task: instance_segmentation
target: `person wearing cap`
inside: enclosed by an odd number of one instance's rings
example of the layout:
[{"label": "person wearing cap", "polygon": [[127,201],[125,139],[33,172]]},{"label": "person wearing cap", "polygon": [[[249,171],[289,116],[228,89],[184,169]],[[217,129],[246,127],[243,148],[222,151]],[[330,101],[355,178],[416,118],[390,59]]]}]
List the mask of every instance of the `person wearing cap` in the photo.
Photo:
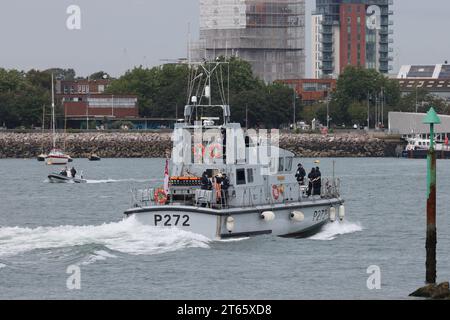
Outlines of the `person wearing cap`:
[{"label": "person wearing cap", "polygon": [[301,163],[299,163],[298,166],[298,168],[296,172],[295,176],[300,186],[304,185],[304,181],[306,174],[306,172]]}]

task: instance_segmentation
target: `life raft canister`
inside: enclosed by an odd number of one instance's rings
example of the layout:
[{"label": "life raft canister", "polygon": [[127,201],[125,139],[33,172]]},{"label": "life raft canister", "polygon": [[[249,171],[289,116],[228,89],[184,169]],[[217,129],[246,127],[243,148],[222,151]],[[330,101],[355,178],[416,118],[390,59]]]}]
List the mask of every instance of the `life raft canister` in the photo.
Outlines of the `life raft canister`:
[{"label": "life raft canister", "polygon": [[156,189],[154,193],[154,198],[155,202],[161,205],[166,204],[168,199],[167,193],[166,193],[164,189]]}]

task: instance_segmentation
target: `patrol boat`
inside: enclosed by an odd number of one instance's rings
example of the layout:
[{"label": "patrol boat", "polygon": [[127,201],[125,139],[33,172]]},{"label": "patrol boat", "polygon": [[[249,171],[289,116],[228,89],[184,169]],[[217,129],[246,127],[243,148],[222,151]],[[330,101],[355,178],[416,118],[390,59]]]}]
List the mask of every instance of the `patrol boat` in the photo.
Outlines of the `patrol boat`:
[{"label": "patrol boat", "polygon": [[[124,212],[126,216],[135,216],[138,221],[151,226],[170,228],[174,227],[202,235],[214,240],[248,237],[262,235],[272,235],[284,237],[303,238],[319,232],[324,225],[345,217],[344,201],[340,196],[339,188],[340,182],[337,178],[322,178],[320,194],[307,196],[295,178],[294,161],[294,154],[277,146],[277,130],[271,132],[244,130],[239,123],[230,123],[230,106],[225,103],[218,105],[211,104],[210,86],[212,72],[227,63],[216,63],[201,65],[201,70],[206,77],[199,102],[195,95],[184,110],[184,122],[176,124],[172,135],[173,146],[171,159],[166,161],[164,188],[132,191],[132,207]],[[218,117],[210,117],[214,109],[222,114]],[[200,104],[203,98],[210,100],[208,104]],[[219,182],[227,180],[227,188]],[[226,96],[222,90],[221,95],[222,102]],[[206,113],[208,117],[200,117]],[[206,179],[211,183],[205,184]]]}]

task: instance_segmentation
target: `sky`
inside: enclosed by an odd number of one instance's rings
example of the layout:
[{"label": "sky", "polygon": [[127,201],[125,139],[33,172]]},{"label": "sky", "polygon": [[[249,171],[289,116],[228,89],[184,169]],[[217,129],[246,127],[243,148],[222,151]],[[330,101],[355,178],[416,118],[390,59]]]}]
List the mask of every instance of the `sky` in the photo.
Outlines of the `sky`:
[{"label": "sky", "polygon": [[[141,65],[150,67],[164,63],[168,60],[186,57],[189,25],[193,40],[198,39],[199,17],[199,0],[0,0],[0,68],[27,70],[34,68],[43,70],[51,67],[74,68],[79,76],[85,76],[101,70],[117,77],[128,69]],[[448,35],[450,28],[450,20],[447,15],[450,10],[450,0],[394,0],[394,70],[397,71],[402,64],[435,64],[450,60],[450,39]],[[65,12],[70,5],[78,5],[81,10],[81,30],[69,30],[65,24],[70,15]],[[310,59],[310,11],[315,7],[315,0],[306,0],[307,18],[306,35],[307,77],[311,76]]]}]

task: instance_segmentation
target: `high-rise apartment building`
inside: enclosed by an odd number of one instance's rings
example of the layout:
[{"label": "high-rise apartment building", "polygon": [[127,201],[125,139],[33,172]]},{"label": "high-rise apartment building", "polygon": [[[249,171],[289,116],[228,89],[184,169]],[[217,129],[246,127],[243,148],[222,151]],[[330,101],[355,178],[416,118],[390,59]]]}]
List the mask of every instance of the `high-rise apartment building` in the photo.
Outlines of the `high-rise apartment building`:
[{"label": "high-rise apartment building", "polygon": [[320,35],[312,38],[312,55],[318,54],[316,48],[320,48],[320,54],[321,60],[313,62],[321,66],[318,70],[313,64],[313,75],[318,78],[325,77],[336,77],[349,65],[375,69],[383,73],[388,73],[392,68],[390,62],[394,60],[391,54],[393,50],[392,46],[393,40],[390,36],[393,34],[393,21],[389,18],[394,14],[390,8],[393,4],[393,0],[316,0],[316,9],[313,15],[313,28],[314,20],[320,17],[321,21]]},{"label": "high-rise apartment building", "polygon": [[205,59],[210,60],[220,56],[237,56],[249,62],[252,66],[255,75],[268,83],[278,80],[305,77],[305,0],[200,0],[200,41],[191,48],[192,59]]}]

